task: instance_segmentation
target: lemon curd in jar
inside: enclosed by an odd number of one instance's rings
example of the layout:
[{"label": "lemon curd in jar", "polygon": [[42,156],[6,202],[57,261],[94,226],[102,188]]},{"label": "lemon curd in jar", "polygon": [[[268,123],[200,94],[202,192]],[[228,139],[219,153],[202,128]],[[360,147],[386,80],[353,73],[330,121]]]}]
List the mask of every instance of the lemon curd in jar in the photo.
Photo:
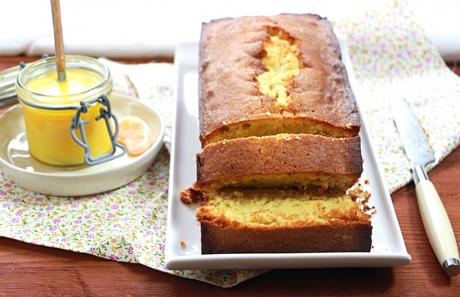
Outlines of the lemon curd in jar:
[{"label": "lemon curd in jar", "polygon": [[[82,146],[78,145],[71,136],[70,130],[72,119],[76,113],[76,109],[80,107],[80,103],[94,99],[102,95],[108,95],[112,87],[111,79],[107,68],[94,59],[81,56],[66,56],[66,81],[58,81],[53,58],[44,59],[27,66],[18,77],[17,88],[18,97],[23,107],[24,117],[30,154],[40,161],[51,165],[66,166],[83,164],[85,152]],[[87,121],[84,127],[88,145],[91,151],[91,157],[96,157],[109,153],[112,149],[110,137],[106,124],[103,119],[96,121],[99,111],[102,106],[99,102],[89,106],[87,113],[81,113],[81,121]],[[78,130],[77,137],[81,140],[80,132]]]}]

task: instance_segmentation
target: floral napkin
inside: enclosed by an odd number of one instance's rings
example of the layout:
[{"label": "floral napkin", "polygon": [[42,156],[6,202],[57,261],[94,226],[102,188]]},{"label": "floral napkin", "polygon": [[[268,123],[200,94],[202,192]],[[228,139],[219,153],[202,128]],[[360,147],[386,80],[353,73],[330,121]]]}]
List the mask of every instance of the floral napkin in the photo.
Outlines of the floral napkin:
[{"label": "floral napkin", "polygon": [[393,1],[386,11],[367,11],[363,17],[335,22],[335,31],[346,38],[358,85],[357,95],[362,109],[366,114],[368,121],[367,126],[372,139],[388,185],[392,192],[407,184],[411,179],[409,161],[404,153],[401,141],[393,121],[390,105],[393,100],[406,100],[418,118],[421,125],[435,154],[436,162],[429,167],[430,170],[460,144],[460,78],[447,68],[440,55],[426,37],[421,29],[414,21],[412,14],[407,8],[404,2]]},{"label": "floral napkin", "polygon": [[[164,267],[164,249],[167,203],[170,134],[172,113],[173,66],[169,64],[124,65],[102,59],[110,67],[114,77],[116,90],[138,97],[155,107],[166,121],[165,147],[147,173],[137,180],[117,190],[94,196],[68,198],[48,196],[30,192],[16,185],[0,170],[0,235],[30,243],[85,253],[122,262],[140,263],[155,269],[183,277],[195,279],[223,287],[230,287],[264,272],[253,270],[200,270],[170,271]],[[394,125],[389,105],[392,100],[407,100],[420,121],[435,153],[437,164],[460,143],[460,80],[444,64],[440,56],[426,38],[404,3],[393,1],[384,10],[370,11],[350,19],[333,20],[336,32],[346,38],[357,78],[358,87],[356,91],[361,108],[369,120],[367,124],[389,187],[393,191],[409,182],[411,177],[407,160],[403,152],[400,140]]]}]

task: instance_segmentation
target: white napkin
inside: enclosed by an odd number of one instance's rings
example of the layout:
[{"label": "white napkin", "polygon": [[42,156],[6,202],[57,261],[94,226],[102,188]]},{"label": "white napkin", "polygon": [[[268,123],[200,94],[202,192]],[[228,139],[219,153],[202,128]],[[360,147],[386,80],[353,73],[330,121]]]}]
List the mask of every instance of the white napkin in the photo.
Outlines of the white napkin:
[{"label": "white napkin", "polygon": [[[66,52],[97,56],[118,57],[148,57],[172,55],[176,44],[180,42],[198,40],[202,22],[221,17],[247,15],[276,14],[284,12],[295,12],[299,13],[310,12],[318,13],[331,19],[352,15],[369,8],[384,5],[384,1],[369,1],[357,0],[351,1],[329,0],[318,1],[274,0],[235,0],[230,2],[223,0],[208,0],[192,1],[180,0],[158,1],[136,0],[127,1],[103,0],[61,0],[61,6]],[[53,53],[53,44],[51,10],[49,0],[3,0],[0,24],[2,31],[0,35],[0,55],[40,55],[44,53]],[[416,19],[426,31],[428,36],[446,59],[460,59],[460,20],[457,16],[460,9],[460,1],[447,0],[427,1],[408,0]]]}]

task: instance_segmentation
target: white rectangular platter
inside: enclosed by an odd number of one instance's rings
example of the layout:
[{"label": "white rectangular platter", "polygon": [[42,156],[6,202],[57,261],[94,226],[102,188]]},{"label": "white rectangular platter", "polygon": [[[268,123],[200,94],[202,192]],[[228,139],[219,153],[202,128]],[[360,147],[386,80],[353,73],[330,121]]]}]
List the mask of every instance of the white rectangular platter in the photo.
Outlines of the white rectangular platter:
[{"label": "white rectangular platter", "polygon": [[[195,156],[200,150],[198,115],[198,43],[186,43],[178,46],[175,53],[176,79],[176,91],[175,95],[176,105],[172,136],[167,233],[165,252],[167,269],[176,269],[285,268],[353,267],[384,267],[404,265],[410,262],[411,258],[406,249],[388,190],[382,178],[379,166],[372,149],[372,145],[366,127],[366,118],[361,114],[361,127],[362,153],[364,161],[363,178],[370,180],[369,190],[371,194],[370,205],[374,205],[377,211],[372,219],[373,231],[371,252],[300,253],[265,253],[243,254],[219,254],[201,255],[200,226],[194,215],[198,205],[185,205],[180,201],[179,196],[180,191],[191,186],[195,181],[196,177]],[[353,71],[345,46],[342,46],[343,59],[350,78],[350,83],[355,93],[359,109],[359,95],[354,87]],[[185,247],[181,247],[179,241],[185,241]]]}]

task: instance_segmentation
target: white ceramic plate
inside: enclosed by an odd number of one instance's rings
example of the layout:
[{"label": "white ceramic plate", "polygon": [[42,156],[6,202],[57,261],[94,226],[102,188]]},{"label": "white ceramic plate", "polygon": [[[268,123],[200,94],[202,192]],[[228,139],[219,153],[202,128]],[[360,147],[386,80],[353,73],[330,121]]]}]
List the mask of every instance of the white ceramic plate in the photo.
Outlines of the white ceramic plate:
[{"label": "white ceramic plate", "polygon": [[[371,205],[375,206],[377,212],[372,219],[373,230],[372,239],[373,249],[369,252],[306,253],[267,253],[245,254],[201,254],[200,227],[195,217],[196,205],[184,205],[179,198],[179,192],[193,184],[196,178],[195,155],[200,150],[198,120],[198,45],[194,43],[188,43],[177,46],[175,60],[177,73],[176,104],[176,114],[173,131],[171,158],[167,236],[165,251],[166,255],[166,266],[170,269],[195,269],[199,268],[214,269],[245,268],[301,268],[324,267],[376,267],[395,266],[408,264],[412,257],[407,253],[389,193],[382,179],[381,173],[373,151],[366,127],[366,119],[361,113],[362,125],[361,129],[362,151],[364,162],[364,169],[362,177],[370,180]],[[343,51],[343,56],[353,88],[353,74],[347,52]],[[183,240],[187,243],[185,249],[179,246],[179,240]]]},{"label": "white ceramic plate", "polygon": [[80,196],[104,192],[120,187],[141,176],[149,167],[162,145],[164,127],[159,115],[149,107],[138,100],[124,95],[113,93],[111,97],[111,104],[114,112],[119,118],[132,115],[143,119],[150,127],[154,143],[146,152],[139,156],[131,157],[126,154],[121,157],[108,162],[93,166],[59,167],[47,165],[32,158],[28,151],[28,144],[25,134],[22,107],[18,105],[12,107],[0,116],[0,166],[13,181],[29,190],[50,195],[67,196]]}]

